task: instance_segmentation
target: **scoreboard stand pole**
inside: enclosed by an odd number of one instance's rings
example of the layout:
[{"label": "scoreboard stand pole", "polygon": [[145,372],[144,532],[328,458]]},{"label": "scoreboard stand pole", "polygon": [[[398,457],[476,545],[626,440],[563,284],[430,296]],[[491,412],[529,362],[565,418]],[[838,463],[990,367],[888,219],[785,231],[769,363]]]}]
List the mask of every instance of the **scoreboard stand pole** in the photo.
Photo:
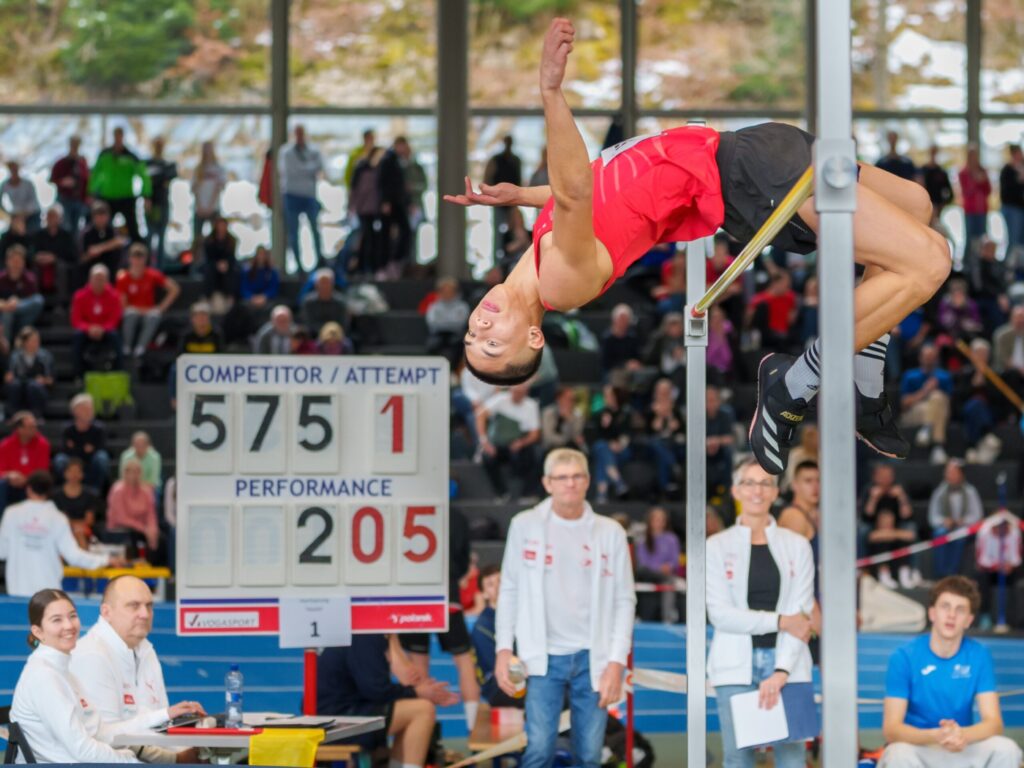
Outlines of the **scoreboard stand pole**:
[{"label": "scoreboard stand pole", "polygon": [[304,683],[303,706],[303,714],[311,716],[317,714],[317,670],[318,656],[317,649],[313,648],[307,648],[304,652]]}]

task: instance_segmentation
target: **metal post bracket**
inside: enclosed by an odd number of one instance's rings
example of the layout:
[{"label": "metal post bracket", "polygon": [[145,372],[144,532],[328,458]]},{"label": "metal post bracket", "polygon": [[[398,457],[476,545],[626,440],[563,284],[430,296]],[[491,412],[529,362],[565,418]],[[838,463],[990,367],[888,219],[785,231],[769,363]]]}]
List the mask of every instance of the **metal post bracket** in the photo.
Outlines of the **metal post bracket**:
[{"label": "metal post bracket", "polygon": [[695,314],[693,308],[688,305],[684,307],[685,327],[685,347],[702,347],[706,348],[708,345],[708,323],[706,314]]},{"label": "metal post bracket", "polygon": [[815,182],[814,193],[815,207],[818,212],[840,212],[853,213],[856,207],[856,187],[858,167],[855,157],[855,144],[853,139],[834,139],[818,138],[814,145],[815,171]]}]

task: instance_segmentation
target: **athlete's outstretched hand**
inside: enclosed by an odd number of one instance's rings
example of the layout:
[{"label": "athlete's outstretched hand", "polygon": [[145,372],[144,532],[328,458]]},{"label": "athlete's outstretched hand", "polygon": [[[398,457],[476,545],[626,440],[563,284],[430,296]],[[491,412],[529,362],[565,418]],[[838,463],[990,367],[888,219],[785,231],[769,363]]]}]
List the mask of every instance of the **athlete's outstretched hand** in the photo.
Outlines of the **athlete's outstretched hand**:
[{"label": "athlete's outstretched hand", "polygon": [[477,205],[498,206],[510,206],[517,205],[519,186],[505,182],[494,185],[481,184],[479,192],[474,191],[469,177],[466,177],[465,182],[466,186],[464,195],[443,195],[445,201],[465,206]]},{"label": "athlete's outstretched hand", "polygon": [[571,22],[564,18],[555,18],[545,36],[542,52],[540,71],[540,86],[542,91],[560,89],[564,76],[569,53],[573,50],[575,31]]}]

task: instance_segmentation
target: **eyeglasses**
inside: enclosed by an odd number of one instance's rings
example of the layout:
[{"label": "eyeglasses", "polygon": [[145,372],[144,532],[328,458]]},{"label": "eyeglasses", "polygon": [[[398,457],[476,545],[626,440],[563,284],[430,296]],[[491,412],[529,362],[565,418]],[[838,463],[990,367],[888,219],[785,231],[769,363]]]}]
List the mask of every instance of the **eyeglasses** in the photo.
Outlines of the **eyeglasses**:
[{"label": "eyeglasses", "polygon": [[776,482],[773,480],[756,481],[752,480],[740,480],[737,484],[738,486],[747,488],[758,487],[765,489],[771,489],[776,487]]},{"label": "eyeglasses", "polygon": [[565,483],[570,482],[577,483],[581,483],[587,480],[589,476],[582,473],[575,473],[577,474],[565,475],[553,475],[548,477],[550,481],[558,483]]}]

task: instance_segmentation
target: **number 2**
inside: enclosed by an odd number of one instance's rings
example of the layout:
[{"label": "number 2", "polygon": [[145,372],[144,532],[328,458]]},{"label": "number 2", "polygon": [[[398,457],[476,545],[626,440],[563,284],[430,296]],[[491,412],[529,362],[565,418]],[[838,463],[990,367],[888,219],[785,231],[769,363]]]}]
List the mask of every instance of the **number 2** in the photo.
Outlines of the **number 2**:
[{"label": "number 2", "polygon": [[304,527],[314,517],[321,519],[324,525],[323,529],[299,555],[299,564],[331,564],[331,555],[319,555],[314,553],[329,537],[333,530],[333,521],[327,511],[319,507],[311,507],[302,511],[298,519],[298,527]]}]

